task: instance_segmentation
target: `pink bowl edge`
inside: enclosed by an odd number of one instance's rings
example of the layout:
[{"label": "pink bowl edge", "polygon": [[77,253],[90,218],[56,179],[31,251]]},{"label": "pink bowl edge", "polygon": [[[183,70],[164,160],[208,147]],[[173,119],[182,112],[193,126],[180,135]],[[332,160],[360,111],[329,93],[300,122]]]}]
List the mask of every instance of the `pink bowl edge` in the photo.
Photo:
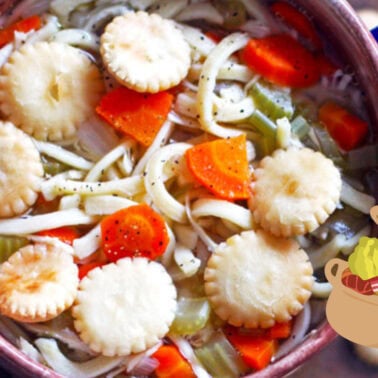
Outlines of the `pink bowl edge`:
[{"label": "pink bowl edge", "polygon": [[[321,0],[297,0],[293,2],[307,10],[309,14],[316,13],[318,23],[332,31],[330,24],[336,24],[338,33],[345,37],[344,41],[339,44],[356,71],[361,85],[365,90],[370,118],[375,127],[375,134],[378,130],[378,107],[374,106],[374,99],[378,97],[378,46],[374,39],[346,0],[330,0],[326,2]],[[270,378],[281,377],[292,371],[322,349],[336,338],[337,334],[326,320],[319,328],[311,331],[305,341],[286,356],[278,360],[262,371],[247,376],[244,378]],[[0,335],[0,359],[6,367],[18,376],[26,377],[63,378],[65,377],[34,361],[22,353]],[[5,0],[0,6],[0,15],[6,9],[18,0]],[[361,56],[364,60],[364,65],[358,65]]]}]

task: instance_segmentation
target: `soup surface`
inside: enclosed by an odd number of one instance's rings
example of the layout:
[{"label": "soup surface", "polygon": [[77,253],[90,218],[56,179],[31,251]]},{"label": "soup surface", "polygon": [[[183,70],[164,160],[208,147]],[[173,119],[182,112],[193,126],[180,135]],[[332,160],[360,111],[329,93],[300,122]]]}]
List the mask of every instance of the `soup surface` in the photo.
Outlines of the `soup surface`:
[{"label": "soup surface", "polygon": [[347,259],[362,237],[370,234],[369,212],[375,201],[371,194],[376,177],[377,147],[371,139],[362,95],[352,71],[334,55],[327,41],[307,14],[284,1],[95,0],[66,1],[24,0],[0,17],[0,310],[0,332],[28,356],[67,377],[237,377],[261,369],[290,352],[324,317],[324,303],[332,288],[323,273],[325,263],[335,256]]}]

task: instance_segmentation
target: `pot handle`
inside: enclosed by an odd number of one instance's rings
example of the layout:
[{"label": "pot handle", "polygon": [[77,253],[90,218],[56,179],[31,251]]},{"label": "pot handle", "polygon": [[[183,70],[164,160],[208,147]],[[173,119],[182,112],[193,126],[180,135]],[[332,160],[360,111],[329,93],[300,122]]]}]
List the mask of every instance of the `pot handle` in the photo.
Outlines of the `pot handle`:
[{"label": "pot handle", "polygon": [[[344,260],[337,258],[335,258],[328,261],[325,266],[325,275],[327,279],[331,284],[333,286],[334,286],[339,282],[341,281],[341,276],[344,270],[349,267],[348,262]],[[336,266],[336,271],[334,275],[332,271]]]}]

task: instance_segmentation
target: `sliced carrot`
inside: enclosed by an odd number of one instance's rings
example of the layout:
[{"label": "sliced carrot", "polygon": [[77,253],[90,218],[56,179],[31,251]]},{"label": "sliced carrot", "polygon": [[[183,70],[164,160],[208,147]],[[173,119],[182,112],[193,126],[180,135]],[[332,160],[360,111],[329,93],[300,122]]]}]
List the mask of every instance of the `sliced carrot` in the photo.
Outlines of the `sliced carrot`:
[{"label": "sliced carrot", "polygon": [[152,142],[163,124],[166,120],[172,104],[173,96],[169,92],[165,91],[153,94],[141,93],[134,91],[124,87],[120,87],[111,91],[104,95],[96,109],[97,113],[101,116],[112,126],[117,130],[132,137],[145,146],[149,146]]},{"label": "sliced carrot", "polygon": [[159,378],[195,378],[196,376],[187,360],[183,357],[175,346],[171,345],[163,345],[151,356],[157,360],[158,360],[159,364],[155,371],[155,375]]},{"label": "sliced carrot", "polygon": [[154,259],[163,254],[168,244],[169,239],[164,219],[150,207],[145,204],[141,204],[122,209],[104,218],[101,223],[102,246],[105,254],[109,260],[113,262],[124,257],[135,257],[140,256]]},{"label": "sliced carrot", "polygon": [[14,40],[14,32],[21,32],[26,33],[32,30],[38,30],[41,26],[41,21],[40,17],[35,15],[24,19],[17,22],[11,25],[4,29],[0,30],[0,48]]},{"label": "sliced carrot", "polygon": [[97,267],[100,267],[104,265],[104,263],[98,262],[92,262],[90,263],[79,265],[79,269],[78,274],[80,280],[84,278],[90,271]]},{"label": "sliced carrot", "polygon": [[76,228],[69,226],[63,226],[65,227],[60,227],[58,228],[41,231],[36,234],[39,236],[45,236],[58,238],[61,241],[67,244],[72,245],[75,239],[80,237],[80,234]]},{"label": "sliced carrot", "polygon": [[320,73],[320,74],[325,76],[329,76],[335,73],[339,67],[335,64],[327,57],[322,53],[320,53],[316,55],[316,59]]},{"label": "sliced carrot", "polygon": [[205,31],[205,35],[213,41],[213,42],[218,43],[222,40],[222,36],[218,34],[215,32],[211,31],[207,31],[206,33]]},{"label": "sliced carrot", "polygon": [[296,88],[307,87],[316,83],[319,79],[320,75],[316,60],[312,53],[310,52],[296,40],[290,36],[285,34],[278,34],[259,39],[251,39],[242,52],[242,58],[250,69],[261,75],[266,79],[278,85]]},{"label": "sliced carrot", "polygon": [[267,334],[268,337],[272,339],[285,339],[289,337],[292,331],[292,321],[288,321],[288,322],[279,323],[275,323],[274,327],[269,328],[266,330]]},{"label": "sliced carrot", "polygon": [[254,336],[247,333],[242,333],[236,328],[227,326],[226,335],[232,345],[237,349],[245,363],[250,367],[256,370],[260,370],[266,367],[270,362],[277,348],[277,340],[264,336]]},{"label": "sliced carrot", "polygon": [[352,150],[360,145],[366,137],[368,133],[368,124],[364,121],[341,106],[331,101],[325,103],[319,108],[318,115],[318,120],[322,123],[339,146],[346,151]]},{"label": "sliced carrot", "polygon": [[303,37],[310,41],[314,48],[321,50],[322,48],[322,43],[320,38],[314,26],[308,18],[301,12],[296,8],[288,3],[279,1],[272,4],[271,8],[272,12],[282,19],[284,23],[291,27],[295,30]]},{"label": "sliced carrot", "polygon": [[186,155],[186,159],[189,170],[197,181],[218,197],[231,200],[246,199],[250,197],[250,191],[249,187],[250,179],[246,150],[246,139],[244,135],[228,139],[220,139],[199,144],[187,150]]}]

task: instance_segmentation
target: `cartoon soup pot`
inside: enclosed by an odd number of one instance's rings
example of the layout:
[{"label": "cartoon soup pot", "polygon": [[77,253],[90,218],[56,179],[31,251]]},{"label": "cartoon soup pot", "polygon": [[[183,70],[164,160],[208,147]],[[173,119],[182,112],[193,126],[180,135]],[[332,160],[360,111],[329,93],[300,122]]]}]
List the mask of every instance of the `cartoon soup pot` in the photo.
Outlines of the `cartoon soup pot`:
[{"label": "cartoon soup pot", "polygon": [[331,260],[326,264],[325,269],[326,278],[331,284],[333,288],[327,303],[326,310],[326,315],[329,323],[336,332],[345,338],[353,342],[363,345],[373,347],[378,347],[378,238],[362,237],[355,249],[347,261],[336,258]]}]

